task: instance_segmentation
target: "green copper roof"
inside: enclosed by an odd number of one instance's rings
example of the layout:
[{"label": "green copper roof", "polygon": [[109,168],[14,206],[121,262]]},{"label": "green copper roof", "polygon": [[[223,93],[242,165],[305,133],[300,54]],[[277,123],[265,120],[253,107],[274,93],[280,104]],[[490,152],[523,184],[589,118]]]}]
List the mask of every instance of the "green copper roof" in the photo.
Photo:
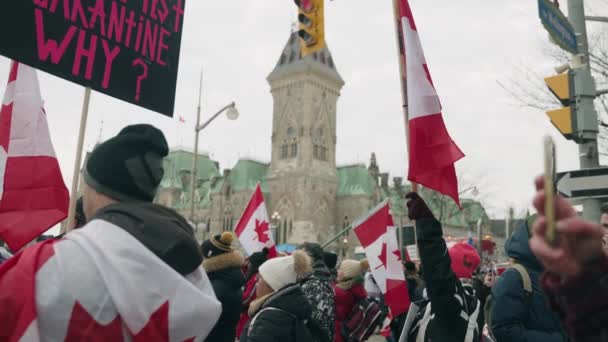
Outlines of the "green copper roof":
[{"label": "green copper roof", "polygon": [[252,190],[256,188],[257,183],[261,183],[263,192],[267,187],[265,178],[270,164],[267,164],[256,161],[244,159],[238,161],[234,168],[231,170],[228,181],[232,187],[233,191],[237,192],[245,190]]},{"label": "green copper roof", "polygon": [[383,200],[388,199],[390,205],[391,211],[394,216],[407,216],[407,208],[406,201],[404,197],[410,190],[410,186],[403,186],[402,189],[398,190],[394,187],[390,188],[383,188],[381,191],[381,195]]},{"label": "green copper roof", "polygon": [[468,227],[475,224],[480,219],[484,222],[489,222],[489,218],[482,204],[481,203],[471,199],[461,198],[461,202],[462,210],[457,206],[451,198],[435,193],[433,193],[430,189],[422,188],[420,192],[435,215],[443,224],[455,227]]},{"label": "green copper roof", "polygon": [[339,181],[338,196],[368,195],[373,195],[376,185],[373,179],[370,175],[365,165],[362,164],[356,165],[341,167],[337,169]]},{"label": "green copper roof", "polygon": [[[169,153],[169,154],[164,160],[165,174],[161,183],[161,187],[165,188],[172,187],[176,187],[184,190],[189,188],[189,184],[182,184],[180,173],[183,172],[190,172],[192,167],[192,161],[193,153],[191,152],[181,150],[177,150]],[[211,160],[207,154],[199,154],[197,161],[197,179],[202,180],[208,180],[214,176],[219,176],[219,168],[217,163]]]}]

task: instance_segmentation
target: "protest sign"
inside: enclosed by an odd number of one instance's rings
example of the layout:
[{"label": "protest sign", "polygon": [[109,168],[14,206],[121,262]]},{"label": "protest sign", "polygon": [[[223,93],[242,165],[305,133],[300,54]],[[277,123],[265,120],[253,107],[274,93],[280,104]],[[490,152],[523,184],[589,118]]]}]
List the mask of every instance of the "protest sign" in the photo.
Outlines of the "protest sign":
[{"label": "protest sign", "polygon": [[169,116],[173,114],[183,22],[185,11],[185,0],[9,0],[3,2],[0,12],[0,54],[52,74],[114,97]]}]

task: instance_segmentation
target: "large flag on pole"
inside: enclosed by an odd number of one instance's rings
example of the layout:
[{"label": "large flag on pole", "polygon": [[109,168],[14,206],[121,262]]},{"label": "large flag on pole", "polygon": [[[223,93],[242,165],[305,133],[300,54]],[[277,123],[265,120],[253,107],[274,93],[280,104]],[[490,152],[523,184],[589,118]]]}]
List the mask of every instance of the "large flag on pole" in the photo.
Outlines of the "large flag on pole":
[{"label": "large flag on pole", "polygon": [[412,181],[451,197],[459,205],[458,186],[454,163],[465,156],[451,138],[446,128],[442,115],[442,107],[428,68],[416,26],[408,0],[399,0],[399,9],[404,41],[400,44],[401,52],[405,57],[406,71],[407,95],[409,110],[408,114],[409,126],[408,138],[409,142],[409,170],[408,179]]},{"label": "large flag on pole", "polygon": [[389,307],[394,318],[408,310],[410,303],[409,295],[402,264],[401,254],[399,249],[396,231],[389,209],[389,205],[385,202],[376,208],[369,214],[358,222],[354,224],[354,230],[361,244],[365,251],[370,267],[372,273],[377,284],[384,296],[385,302]]},{"label": "large flag on pole", "polygon": [[69,204],[69,193],[65,185],[52,144],[37,77],[35,70],[25,65],[12,62],[8,84],[0,112],[0,238],[8,244],[12,250],[17,250],[59,222],[66,218]]},{"label": "large flag on pole", "polygon": [[260,184],[258,184],[248,204],[235,228],[235,232],[243,248],[248,255],[261,251],[265,248],[269,248],[269,257],[271,258],[277,255],[276,247],[271,230],[269,217]]},{"label": "large flag on pole", "polygon": [[4,263],[0,269],[0,340],[19,342],[56,341],[153,341],[169,342],[204,341],[221,314],[221,304],[216,298],[206,273],[200,267],[187,276],[183,276],[173,269],[122,228],[103,220],[94,220],[82,229],[70,233],[63,240],[49,240],[24,250]]}]

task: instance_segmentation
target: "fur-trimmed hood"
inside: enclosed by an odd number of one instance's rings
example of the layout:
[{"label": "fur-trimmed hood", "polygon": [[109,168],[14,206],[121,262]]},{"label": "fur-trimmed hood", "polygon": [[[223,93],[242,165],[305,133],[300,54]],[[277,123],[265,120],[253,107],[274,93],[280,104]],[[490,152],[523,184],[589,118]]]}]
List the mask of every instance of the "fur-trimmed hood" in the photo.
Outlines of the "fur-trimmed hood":
[{"label": "fur-trimmed hood", "polygon": [[244,276],[241,270],[241,264],[243,261],[243,257],[241,253],[236,251],[223,254],[203,261],[203,267],[206,271],[220,301],[222,301],[219,291],[227,291],[227,293],[232,293],[241,289],[244,284]]},{"label": "fur-trimmed hood", "polygon": [[219,255],[211,258],[207,258],[203,261],[202,265],[206,272],[209,273],[215,272],[224,269],[232,267],[236,267],[240,268],[244,261],[244,257],[240,252],[236,251],[232,251],[232,252]]}]

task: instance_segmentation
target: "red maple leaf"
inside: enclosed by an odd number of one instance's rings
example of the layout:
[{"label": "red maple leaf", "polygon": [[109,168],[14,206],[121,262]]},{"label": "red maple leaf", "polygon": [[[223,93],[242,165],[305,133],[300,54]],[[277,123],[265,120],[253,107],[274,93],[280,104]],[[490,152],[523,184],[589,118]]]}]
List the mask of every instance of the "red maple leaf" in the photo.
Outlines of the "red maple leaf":
[{"label": "red maple leaf", "polygon": [[133,342],[156,341],[169,341],[169,302],[167,301],[158,308],[150,317],[148,322],[137,334],[133,334]]},{"label": "red maple leaf", "polygon": [[270,240],[268,232],[269,232],[269,226],[268,222],[262,221],[261,223],[260,221],[256,219],[255,222],[255,232],[257,233],[257,237],[260,242],[264,244]]},{"label": "red maple leaf", "polygon": [[[387,245],[386,243],[383,243],[380,254],[378,257],[381,262],[381,265],[375,268],[377,269],[381,267],[387,268],[387,260],[388,256]],[[399,258],[400,258],[400,254],[399,250],[395,250],[390,253],[395,255]]]},{"label": "red maple leaf", "polygon": [[119,341],[123,339],[122,324],[121,318],[117,315],[115,319],[107,325],[103,325],[96,321],[79,302],[76,302],[74,306],[68,327],[67,334],[65,340],[66,342],[87,341],[99,342],[106,341]]}]

